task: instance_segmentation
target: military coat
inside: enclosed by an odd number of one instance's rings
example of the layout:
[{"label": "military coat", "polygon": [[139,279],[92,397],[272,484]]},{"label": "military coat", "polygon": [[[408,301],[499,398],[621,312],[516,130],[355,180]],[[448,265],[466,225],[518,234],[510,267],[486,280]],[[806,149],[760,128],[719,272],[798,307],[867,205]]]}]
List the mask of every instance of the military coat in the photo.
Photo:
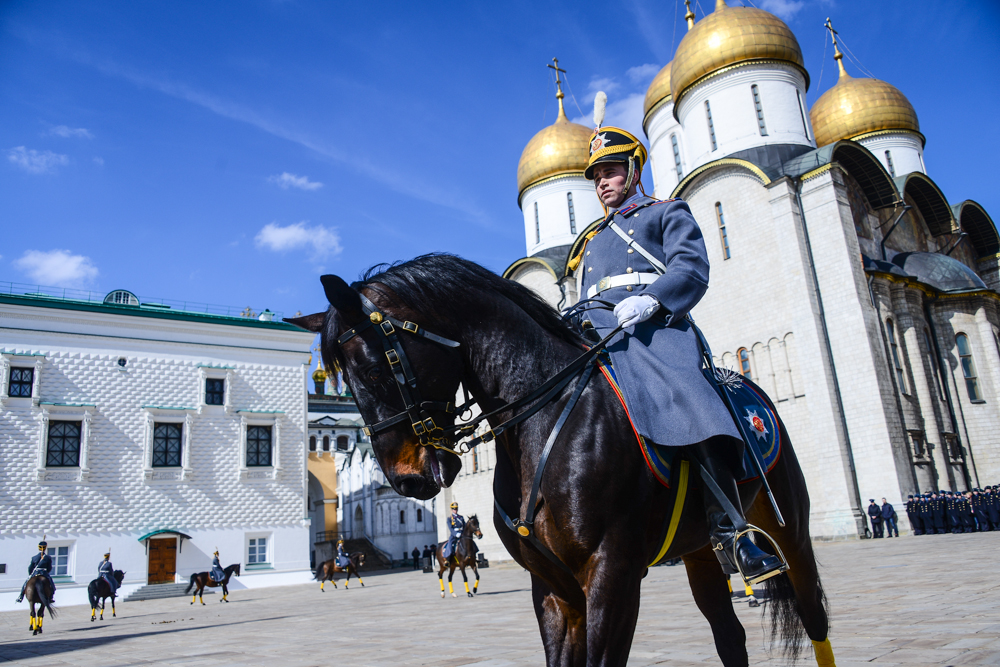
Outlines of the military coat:
[{"label": "military coat", "polygon": [[102,560],[99,564],[98,569],[99,577],[105,580],[108,584],[113,594],[118,589],[118,583],[114,576],[114,571],[113,564],[108,560]]},{"label": "military coat", "polygon": [[[685,317],[704,295],[708,287],[709,264],[702,234],[687,204],[680,200],[659,201],[637,194],[603,222],[586,246],[579,270],[582,300],[602,278],[637,272],[656,274],[653,265],[638,252],[633,252],[625,241],[608,226],[612,220],[642,247],[666,266],[666,272],[650,284],[614,287],[599,293],[598,298],[618,304],[627,297],[647,294],[656,298],[662,306],[650,319],[626,330],[609,344],[608,348],[625,401],[637,431],[650,441],[664,446],[686,446],[720,435],[740,440],[740,435],[726,406],[702,371],[702,360],[696,334]],[[618,325],[617,319],[611,311],[589,310],[588,317],[603,337]]]}]

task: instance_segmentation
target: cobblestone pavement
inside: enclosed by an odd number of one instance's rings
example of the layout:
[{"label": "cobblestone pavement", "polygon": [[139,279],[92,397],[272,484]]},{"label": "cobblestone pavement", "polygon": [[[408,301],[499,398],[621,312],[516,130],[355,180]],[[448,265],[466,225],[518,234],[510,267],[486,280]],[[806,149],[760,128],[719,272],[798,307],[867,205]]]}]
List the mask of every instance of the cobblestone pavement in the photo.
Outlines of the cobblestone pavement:
[{"label": "cobblestone pavement", "polygon": [[[439,598],[436,576],[413,571],[367,575],[365,589],[353,582],[350,590],[301,586],[236,591],[230,604],[220,604],[218,595],[207,598],[206,606],[191,606],[187,598],[120,604],[118,618],[91,623],[85,607],[64,607],[56,619],[46,619],[44,636],[31,637],[25,611],[0,613],[0,662],[38,666],[85,665],[103,667],[152,664],[201,665],[335,665],[348,667],[425,665],[495,667],[543,664],[541,645],[531,606],[528,574],[515,566],[485,569],[478,598],[466,599],[459,577],[459,599]],[[832,644],[840,667],[866,663],[878,665],[1000,665],[1000,581],[990,566],[1000,548],[1000,532],[981,535],[933,536],[817,544],[817,552],[833,615]],[[683,566],[654,568],[644,582],[642,608],[629,665],[673,665],[718,664],[709,627],[690,598]],[[737,601],[737,611],[747,630],[751,664],[783,664],[766,650],[760,610]],[[799,665],[816,665],[808,649]]]}]

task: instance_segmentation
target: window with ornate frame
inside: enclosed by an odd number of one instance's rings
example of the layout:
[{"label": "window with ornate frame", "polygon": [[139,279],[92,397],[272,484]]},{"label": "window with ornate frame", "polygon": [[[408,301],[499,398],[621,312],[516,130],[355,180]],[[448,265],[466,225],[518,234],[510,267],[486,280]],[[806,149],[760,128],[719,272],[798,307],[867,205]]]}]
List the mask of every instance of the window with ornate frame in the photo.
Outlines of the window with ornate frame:
[{"label": "window with ornate frame", "polygon": [[[270,467],[272,463],[272,427],[267,425],[248,425],[246,431],[246,467]],[[325,451],[328,451],[329,442],[328,437],[324,437],[324,443]]]},{"label": "window with ornate frame", "polygon": [[716,138],[711,110],[709,100],[705,100],[705,106],[707,122],[709,133],[712,149],[713,152],[718,149]]},{"label": "window with ornate frame", "polygon": [[60,421],[53,420],[48,423],[48,436],[46,452],[46,467],[79,467],[80,461],[82,434],[82,421]]},{"label": "window with ornate frame", "polygon": [[722,250],[724,260],[728,260],[731,256],[730,248],[726,226],[726,223],[721,203],[717,202],[715,206]]},{"label": "window with ornate frame", "polygon": [[183,423],[169,422],[167,423],[154,423],[153,443],[151,467],[180,467],[182,463],[183,443]]},{"label": "window with ornate frame", "polygon": [[761,136],[766,136],[768,135],[766,127],[759,90],[757,84],[752,84],[751,89],[758,125],[759,132]]},{"label": "window with ornate frame", "polygon": [[218,405],[220,406],[225,404],[225,379],[221,378],[205,378],[205,405]]},{"label": "window with ornate frame", "polygon": [[671,141],[675,165],[675,169],[677,174],[678,180],[681,180],[683,173],[681,158],[677,136],[676,134],[671,134]]},{"label": "window with ornate frame", "polygon": [[889,173],[891,177],[895,178],[896,176],[894,165],[891,154],[891,150],[886,150],[884,154],[885,154],[887,168]]},{"label": "window with ornate frame", "polygon": [[568,208],[570,223],[570,231],[572,234],[576,234],[576,222],[575,211],[572,192],[567,193]]},{"label": "window with ornate frame", "polygon": [[30,367],[20,367],[12,366],[9,373],[8,392],[8,396],[14,398],[30,398],[32,395],[32,390],[34,382],[34,368]]},{"label": "window with ornate frame", "polygon": [[958,350],[960,361],[969,400],[973,402],[983,402],[982,395],[978,387],[978,379],[976,367],[969,339],[965,333],[960,333],[956,335],[956,343]]}]

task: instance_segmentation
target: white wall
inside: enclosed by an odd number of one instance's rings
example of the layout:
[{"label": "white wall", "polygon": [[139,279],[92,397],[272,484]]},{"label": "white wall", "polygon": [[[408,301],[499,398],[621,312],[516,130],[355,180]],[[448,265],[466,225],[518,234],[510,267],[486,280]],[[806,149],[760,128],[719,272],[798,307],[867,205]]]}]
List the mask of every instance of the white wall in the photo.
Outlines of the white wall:
[{"label": "white wall", "polygon": [[[655,187],[655,197],[659,199],[667,199],[687,171],[687,160],[685,156],[685,140],[682,128],[673,115],[674,104],[668,103],[661,107],[650,117],[647,127],[650,161]],[[682,176],[678,177],[671,135],[676,136],[680,153]]]},{"label": "white wall", "polygon": [[[891,132],[882,133],[857,140],[877,157],[885,169],[896,177],[900,177],[912,172],[927,173],[923,161],[923,143],[919,136],[910,132]],[[890,171],[886,151],[890,151],[894,170]]]},{"label": "white wall", "polygon": [[[593,182],[586,179],[581,174],[568,176],[534,186],[525,191],[521,200],[521,207],[524,219],[527,256],[531,256],[548,248],[572,244],[580,232],[593,221],[604,216],[604,212],[595,191]],[[571,232],[567,193],[572,193],[576,220],[576,233]],[[535,210],[536,202],[538,206],[540,241],[536,241]]]}]

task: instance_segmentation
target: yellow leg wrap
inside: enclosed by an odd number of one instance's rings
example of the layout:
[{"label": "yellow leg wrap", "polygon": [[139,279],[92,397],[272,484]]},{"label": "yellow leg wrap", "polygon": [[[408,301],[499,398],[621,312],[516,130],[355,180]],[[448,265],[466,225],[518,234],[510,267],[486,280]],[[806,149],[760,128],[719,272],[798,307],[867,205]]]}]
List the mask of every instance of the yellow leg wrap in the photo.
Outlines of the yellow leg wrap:
[{"label": "yellow leg wrap", "polygon": [[441,591],[443,594],[445,589],[443,579],[439,578],[439,582]]},{"label": "yellow leg wrap", "polygon": [[731,594],[733,593],[733,589],[731,579],[727,579],[727,583],[730,595]]},{"label": "yellow leg wrap", "polygon": [[753,589],[752,588],[749,584],[745,582],[745,595],[748,597],[754,595]]},{"label": "yellow leg wrap", "polygon": [[467,580],[465,583],[464,581],[466,593],[467,592],[468,594],[470,591],[469,586]]},{"label": "yellow leg wrap", "polygon": [[820,642],[814,641],[812,643],[814,647],[815,655],[818,667],[836,667],[834,656],[829,638],[827,638]]},{"label": "yellow leg wrap", "polygon": [[203,597],[201,596],[199,596],[199,602],[200,600],[201,604],[204,604],[203,599]]},{"label": "yellow leg wrap", "polygon": [[92,620],[95,616],[96,614],[96,609],[92,609]]},{"label": "yellow leg wrap", "polygon": [[363,585],[363,581],[359,576],[358,579],[359,582],[363,587],[364,583]]},{"label": "yellow leg wrap", "polygon": [[194,604],[197,600],[197,595],[193,595],[192,598],[191,604]]},{"label": "yellow leg wrap", "polygon": [[450,580],[448,583],[448,587],[449,593],[454,593],[453,588],[453,584]]},{"label": "yellow leg wrap", "polygon": [[43,623],[43,617],[39,616],[38,618],[37,616],[37,628],[41,630]]},{"label": "yellow leg wrap", "polygon": [[324,590],[325,590],[325,581],[321,582],[321,591]]},{"label": "yellow leg wrap", "polygon": [[36,618],[34,617],[30,617],[30,629],[34,631],[36,623]]},{"label": "yellow leg wrap", "polygon": [[474,584],[473,588],[473,592],[476,593],[478,588],[479,580],[477,579]]}]

